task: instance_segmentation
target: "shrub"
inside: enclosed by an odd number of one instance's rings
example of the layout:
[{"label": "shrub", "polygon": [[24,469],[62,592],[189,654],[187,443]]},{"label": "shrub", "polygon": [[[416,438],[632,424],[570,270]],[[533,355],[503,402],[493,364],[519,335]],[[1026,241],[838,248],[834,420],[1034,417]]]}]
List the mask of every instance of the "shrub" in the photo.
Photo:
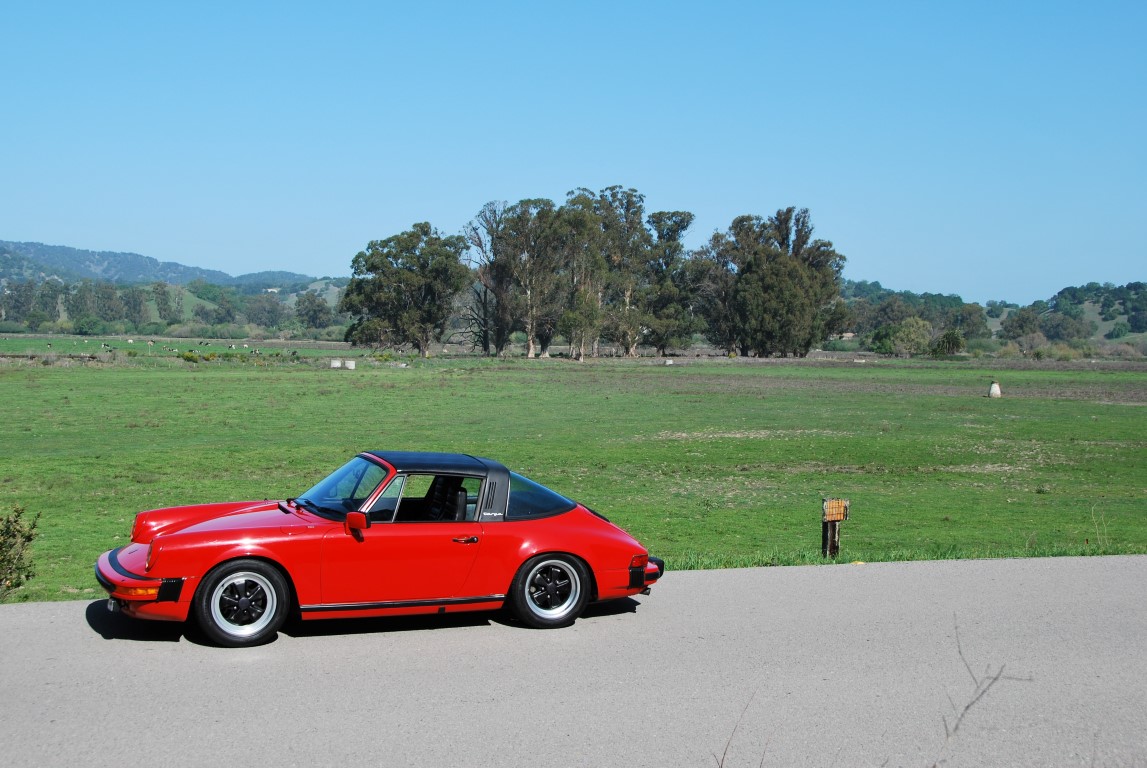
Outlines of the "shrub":
[{"label": "shrub", "polygon": [[975,355],[994,354],[1000,350],[1001,346],[1000,342],[994,339],[988,338],[976,338],[967,340],[967,350]]},{"label": "shrub", "polygon": [[4,599],[35,575],[29,548],[36,535],[39,513],[27,523],[24,518],[25,510],[20,507],[14,507],[11,513],[0,519],[0,600]]},{"label": "shrub", "polygon": [[860,343],[856,340],[850,340],[834,339],[826,342],[822,347],[823,351],[840,352],[854,352],[860,349]]},{"label": "shrub", "polygon": [[1088,350],[1073,347],[1069,345],[1060,343],[1052,345],[1045,353],[1049,358],[1054,357],[1057,361],[1066,362],[1077,360],[1084,356]]},{"label": "shrub", "polygon": [[1000,346],[996,353],[999,358],[1012,358],[1021,357],[1023,354],[1018,344],[1013,341],[1008,341]]},{"label": "shrub", "polygon": [[1105,334],[1105,338],[1112,340],[1118,339],[1128,335],[1131,331],[1130,325],[1125,321],[1120,320],[1120,321],[1115,322],[1111,329]]},{"label": "shrub", "polygon": [[76,334],[84,336],[92,336],[104,333],[105,324],[97,318],[89,316],[86,316],[75,319],[74,323],[74,329]]},{"label": "shrub", "polygon": [[1118,344],[1108,345],[1102,348],[1102,353],[1104,357],[1121,358],[1133,358],[1141,356],[1142,353],[1137,350],[1133,345],[1124,343],[1125,344]]},{"label": "shrub", "polygon": [[932,342],[930,354],[935,357],[953,356],[963,351],[966,347],[966,341],[962,332],[957,329],[949,329]]}]

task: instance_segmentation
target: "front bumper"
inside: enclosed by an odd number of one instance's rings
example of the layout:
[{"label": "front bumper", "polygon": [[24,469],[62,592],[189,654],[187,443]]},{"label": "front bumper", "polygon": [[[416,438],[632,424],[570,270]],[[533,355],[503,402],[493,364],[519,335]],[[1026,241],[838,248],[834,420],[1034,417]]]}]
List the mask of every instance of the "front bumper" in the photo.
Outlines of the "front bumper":
[{"label": "front bumper", "polygon": [[184,621],[187,616],[189,603],[181,602],[185,578],[155,578],[136,573],[121,562],[121,555],[127,547],[122,547],[103,553],[97,560],[94,567],[96,580],[105,591],[118,609],[131,616],[167,620]]}]

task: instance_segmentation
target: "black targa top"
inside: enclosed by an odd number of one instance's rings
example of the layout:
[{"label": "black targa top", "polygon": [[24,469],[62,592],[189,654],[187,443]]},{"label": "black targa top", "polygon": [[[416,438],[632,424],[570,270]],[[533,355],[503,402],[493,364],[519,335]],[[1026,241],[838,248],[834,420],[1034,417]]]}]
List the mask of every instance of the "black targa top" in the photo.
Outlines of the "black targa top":
[{"label": "black targa top", "polygon": [[482,477],[487,480],[483,485],[483,497],[479,500],[480,520],[484,521],[503,520],[508,506],[510,480],[509,471],[504,465],[491,459],[456,453],[397,451],[367,451],[363,453],[388,463],[400,473],[439,474],[452,474],[475,477]]}]

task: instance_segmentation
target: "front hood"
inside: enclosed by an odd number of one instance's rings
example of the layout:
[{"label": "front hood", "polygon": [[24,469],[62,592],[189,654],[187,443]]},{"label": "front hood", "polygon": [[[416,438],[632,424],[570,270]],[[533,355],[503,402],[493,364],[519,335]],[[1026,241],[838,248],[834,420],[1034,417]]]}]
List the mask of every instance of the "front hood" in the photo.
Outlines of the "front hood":
[{"label": "front hood", "polygon": [[131,538],[134,543],[149,544],[156,536],[195,528],[196,531],[246,529],[268,527],[278,527],[296,520],[295,515],[286,515],[279,509],[277,501],[247,501],[173,507],[142,512],[136,516]]}]

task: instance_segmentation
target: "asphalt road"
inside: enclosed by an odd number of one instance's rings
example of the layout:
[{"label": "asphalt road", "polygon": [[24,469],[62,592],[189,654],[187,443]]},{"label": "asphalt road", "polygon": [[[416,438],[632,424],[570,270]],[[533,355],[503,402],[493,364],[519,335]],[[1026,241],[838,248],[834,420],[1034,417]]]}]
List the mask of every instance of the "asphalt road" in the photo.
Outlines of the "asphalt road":
[{"label": "asphalt road", "polygon": [[139,622],[107,613],[102,601],[0,606],[0,760],[4,766],[188,765],[305,766],[717,766],[857,766],[906,765],[1147,766],[1147,557],[850,565],[669,573],[647,598],[594,609],[569,629],[542,632],[514,626],[496,615],[309,623],[293,627],[268,646],[243,650],[218,649],[182,634],[180,626]]}]

